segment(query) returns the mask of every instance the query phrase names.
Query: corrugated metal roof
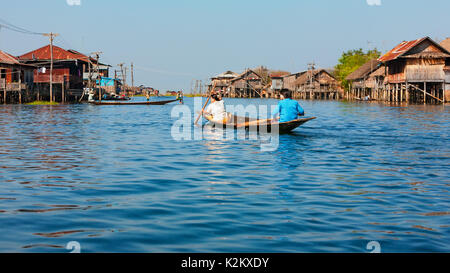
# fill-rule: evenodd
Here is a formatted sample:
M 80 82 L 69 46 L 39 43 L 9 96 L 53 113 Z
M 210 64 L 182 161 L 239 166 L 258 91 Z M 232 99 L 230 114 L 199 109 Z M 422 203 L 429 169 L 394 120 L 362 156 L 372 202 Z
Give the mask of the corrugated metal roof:
M 63 49 L 57 46 L 53 46 L 53 59 L 56 60 L 79 60 L 87 62 L 88 61 L 88 57 L 80 53 L 72 51 L 72 52 Z M 19 57 L 20 60 L 50 60 L 51 58 L 50 45 L 48 45 L 43 47 L 27 53 Z
M 378 60 L 382 62 L 385 62 L 397 59 L 399 57 L 407 52 L 423 41 L 427 39 L 429 37 L 424 37 L 426 38 L 423 38 L 411 41 L 404 41 L 398 45 L 381 57 Z
M 16 57 L 13 56 L 1 50 L 0 51 L 0 63 L 9 64 L 19 64 L 19 62 Z
M 438 53 L 434 53 L 425 52 L 421 55 L 411 56 L 414 57 L 446 57 L 445 54 L 450 54 L 449 49 L 446 45 L 450 47 L 450 43 L 449 39 L 440 44 L 437 43 L 428 37 L 423 38 L 411 41 L 405 41 L 401 43 L 381 57 L 378 60 L 382 62 L 386 62 L 394 60 L 405 55 L 415 47 L 427 39 L 429 41 L 442 51 L 440 56 Z M 433 53 L 435 56 L 432 56 Z

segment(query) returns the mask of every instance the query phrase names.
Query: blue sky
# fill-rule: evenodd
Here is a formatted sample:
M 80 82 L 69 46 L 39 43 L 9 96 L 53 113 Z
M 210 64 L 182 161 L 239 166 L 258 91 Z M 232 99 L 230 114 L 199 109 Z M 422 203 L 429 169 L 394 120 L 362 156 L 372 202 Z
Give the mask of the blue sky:
M 2 3 L 0 18 L 20 27 L 37 32 L 56 32 L 62 35 L 56 39 L 55 44 L 64 48 L 72 48 L 85 53 L 103 51 L 102 61 L 113 65 L 134 62 L 136 70 L 135 77 L 136 84 L 143 84 L 163 90 L 190 89 L 192 79 L 206 80 L 210 77 L 227 70 L 239 71 L 261 65 L 271 68 L 296 72 L 306 69 L 308 62 L 315 61 L 319 67 L 327 68 L 335 65 L 342 52 L 349 49 L 376 47 L 384 52 L 402 41 L 428 36 L 434 39 L 443 39 L 450 36 L 450 21 L 448 17 L 450 1 L 446 0 L 282 0 L 277 1 L 255 0 L 189 0 L 156 1 L 148 0 L 81 0 L 81 5 L 68 5 L 68 1 L 76 2 L 77 0 L 16 0 Z M 6 29 L 0 29 L 0 49 L 15 55 L 20 55 L 47 44 L 49 39 L 39 36 L 16 33 Z M 369 5 L 368 1 L 381 3 L 381 5 Z

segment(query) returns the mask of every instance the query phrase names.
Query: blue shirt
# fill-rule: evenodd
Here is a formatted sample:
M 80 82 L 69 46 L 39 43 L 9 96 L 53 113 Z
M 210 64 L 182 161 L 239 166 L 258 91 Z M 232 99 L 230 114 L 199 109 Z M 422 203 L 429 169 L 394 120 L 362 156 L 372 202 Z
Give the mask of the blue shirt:
M 304 114 L 304 110 L 297 101 L 290 99 L 285 99 L 281 101 L 280 101 L 277 106 L 273 113 L 273 116 L 279 115 L 280 117 L 280 123 L 285 122 L 287 122 L 298 119 L 298 115 L 303 116 Z

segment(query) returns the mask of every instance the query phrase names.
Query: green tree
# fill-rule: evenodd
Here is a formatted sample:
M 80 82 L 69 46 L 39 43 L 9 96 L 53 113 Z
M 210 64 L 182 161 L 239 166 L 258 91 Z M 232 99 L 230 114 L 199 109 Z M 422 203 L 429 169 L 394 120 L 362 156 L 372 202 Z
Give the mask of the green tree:
M 362 48 L 355 50 L 350 50 L 344 53 L 338 61 L 338 63 L 335 67 L 335 75 L 337 79 L 341 82 L 342 87 L 348 90 L 348 81 L 344 79 L 350 74 L 370 60 L 379 58 L 382 54 L 377 49 L 369 50 L 365 53 Z

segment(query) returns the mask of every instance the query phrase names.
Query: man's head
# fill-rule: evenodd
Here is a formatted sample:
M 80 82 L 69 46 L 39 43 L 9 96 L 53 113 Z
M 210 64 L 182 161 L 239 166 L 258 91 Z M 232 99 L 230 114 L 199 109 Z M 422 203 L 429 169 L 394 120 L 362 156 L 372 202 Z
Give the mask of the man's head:
M 287 90 L 288 89 L 283 89 L 281 92 L 282 96 L 286 99 L 290 99 L 292 98 L 292 94 L 291 91 Z

